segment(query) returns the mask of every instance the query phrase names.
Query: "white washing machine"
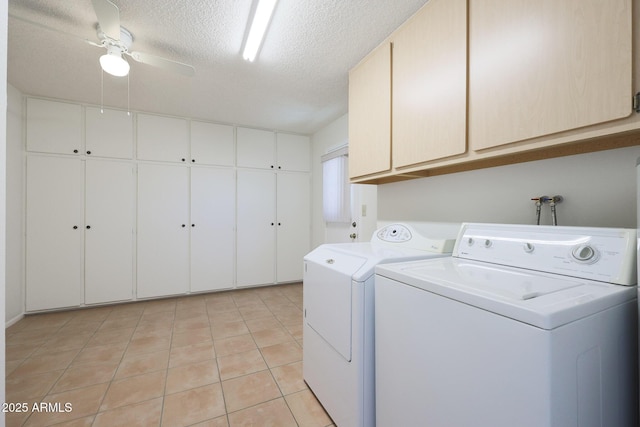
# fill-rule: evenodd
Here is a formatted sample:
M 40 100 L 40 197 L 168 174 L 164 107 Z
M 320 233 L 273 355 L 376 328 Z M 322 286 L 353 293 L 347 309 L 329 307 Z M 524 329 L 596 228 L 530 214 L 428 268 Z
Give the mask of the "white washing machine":
M 637 427 L 638 397 L 637 311 L 636 276 L 636 230 L 482 224 L 463 224 L 452 257 L 376 266 L 375 342 L 376 354 L 376 413 L 378 426 L 480 427 Z
M 460 224 L 438 223 L 417 224 L 391 224 L 381 228 L 374 233 L 370 242 L 362 243 L 324 244 L 310 252 L 304 259 L 303 298 L 304 311 L 303 346 L 303 373 L 304 379 L 338 427 L 365 426 L 375 426 L 374 349 L 374 266 L 383 263 L 447 256 L 451 253 Z

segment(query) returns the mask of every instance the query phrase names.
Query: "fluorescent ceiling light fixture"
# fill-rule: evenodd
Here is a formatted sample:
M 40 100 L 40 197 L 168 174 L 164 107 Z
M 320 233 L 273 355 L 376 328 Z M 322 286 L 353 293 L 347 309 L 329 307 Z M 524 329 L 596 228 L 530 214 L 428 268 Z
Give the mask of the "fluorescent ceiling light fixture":
M 268 25 L 275 7 L 277 0 L 259 0 L 251 25 L 250 31 L 246 41 L 243 53 L 243 58 L 251 62 L 254 60 L 261 45 Z
M 121 50 L 115 46 L 109 46 L 107 54 L 101 56 L 99 61 L 101 66 L 104 71 L 112 75 L 119 77 L 126 76 L 129 72 L 130 67 L 128 63 L 122 56 Z

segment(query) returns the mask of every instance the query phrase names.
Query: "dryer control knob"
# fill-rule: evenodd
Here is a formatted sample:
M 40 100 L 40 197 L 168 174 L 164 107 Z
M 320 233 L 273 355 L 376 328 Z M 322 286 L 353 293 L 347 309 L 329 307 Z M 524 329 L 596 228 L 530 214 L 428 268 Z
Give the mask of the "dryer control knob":
M 490 248 L 492 245 L 493 244 L 491 240 L 487 239 L 486 239 L 484 243 L 485 248 Z
M 579 245 L 575 247 L 572 251 L 572 255 L 575 260 L 582 262 L 591 262 L 595 261 L 597 257 L 597 253 L 595 249 L 587 244 L 582 244 L 584 245 Z
M 528 242 L 524 244 L 524 250 L 526 253 L 530 253 L 534 252 L 535 248 L 535 246 L 531 243 Z

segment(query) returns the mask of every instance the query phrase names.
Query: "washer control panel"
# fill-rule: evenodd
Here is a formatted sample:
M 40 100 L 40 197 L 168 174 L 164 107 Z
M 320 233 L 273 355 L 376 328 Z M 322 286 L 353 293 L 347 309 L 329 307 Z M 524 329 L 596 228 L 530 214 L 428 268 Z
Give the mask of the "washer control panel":
M 527 269 L 619 284 L 632 285 L 637 284 L 636 269 L 636 243 L 637 233 L 635 229 L 596 228 L 496 224 L 463 224 L 452 256 L 461 258 Z
M 411 231 L 405 226 L 401 224 L 393 224 L 382 228 L 377 231 L 376 234 L 379 240 L 387 242 L 405 242 L 411 240 L 412 236 Z
M 371 245 L 380 245 L 398 247 L 406 249 L 413 249 L 435 253 L 450 253 L 453 249 L 455 241 L 455 234 L 459 227 L 451 231 L 451 235 L 443 229 L 438 231 L 436 226 L 432 235 L 425 235 L 430 233 L 421 233 L 411 226 L 407 224 L 396 223 L 387 225 L 379 229 L 374 232 L 371 241 Z M 448 237 L 442 237 L 443 234 Z

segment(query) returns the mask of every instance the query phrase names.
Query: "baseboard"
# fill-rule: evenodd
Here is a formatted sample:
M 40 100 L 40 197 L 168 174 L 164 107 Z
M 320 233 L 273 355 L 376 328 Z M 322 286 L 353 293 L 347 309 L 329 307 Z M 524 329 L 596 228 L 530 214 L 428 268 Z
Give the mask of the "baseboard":
M 5 329 L 9 328 L 11 326 L 16 323 L 23 318 L 24 318 L 24 313 L 22 313 L 7 321 L 5 327 Z

